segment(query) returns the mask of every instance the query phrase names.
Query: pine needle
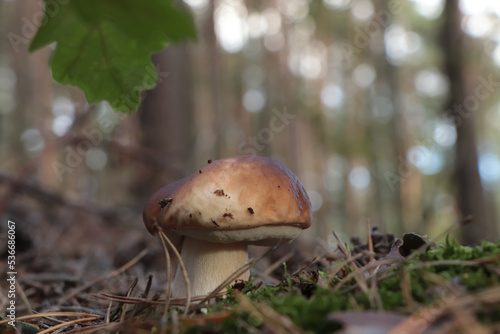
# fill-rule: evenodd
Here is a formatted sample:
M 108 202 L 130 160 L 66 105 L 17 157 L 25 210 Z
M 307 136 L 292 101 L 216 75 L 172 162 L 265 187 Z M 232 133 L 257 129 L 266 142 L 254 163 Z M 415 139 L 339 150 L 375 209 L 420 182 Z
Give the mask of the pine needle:
M 181 256 L 176 248 L 169 239 L 166 235 L 161 228 L 157 227 L 158 232 L 161 237 L 164 241 L 165 240 L 172 249 L 178 260 L 181 268 L 182 273 L 186 283 L 187 296 L 186 300 L 185 313 L 187 315 L 189 311 L 189 307 L 191 303 L 191 287 L 190 282 L 186 268 Z

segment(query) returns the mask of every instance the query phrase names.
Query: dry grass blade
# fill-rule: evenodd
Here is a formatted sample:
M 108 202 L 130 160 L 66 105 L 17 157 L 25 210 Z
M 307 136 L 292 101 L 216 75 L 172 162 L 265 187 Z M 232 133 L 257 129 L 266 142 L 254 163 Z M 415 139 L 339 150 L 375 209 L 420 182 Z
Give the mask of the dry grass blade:
M 411 279 L 409 271 L 405 270 L 402 270 L 400 274 L 400 284 L 402 295 L 408 310 L 414 310 L 415 308 L 411 292 Z
M 370 278 L 371 287 L 370 288 L 370 292 L 368 296 L 369 298 L 370 304 L 376 306 L 377 310 L 381 311 L 384 310 L 383 303 L 378 290 L 376 275 L 380 266 L 377 266 L 373 274 Z
M 73 306 L 55 306 L 44 310 L 44 312 L 78 312 L 87 313 L 95 315 L 99 315 L 103 317 L 107 314 L 105 312 L 94 307 L 87 307 L 79 305 L 75 305 Z M 33 311 L 36 313 L 41 313 L 39 312 Z
M 496 304 L 500 303 L 500 286 L 488 289 L 476 294 L 468 294 L 458 298 L 456 296 L 452 296 L 444 298 L 436 305 L 431 305 L 420 310 L 412 315 L 406 320 L 393 329 L 389 334 L 411 333 L 424 332 L 431 327 L 434 322 L 443 315 L 452 312 L 457 315 L 464 311 L 467 312 L 477 303 L 492 304 Z M 484 328 L 480 325 L 477 322 L 473 323 L 468 322 L 465 326 L 478 326 L 475 328 Z M 463 327 L 464 323 L 459 325 Z
M 494 263 L 500 261 L 500 253 L 499 255 L 495 255 L 477 259 L 471 260 L 444 260 L 428 261 L 416 264 L 411 267 L 411 269 L 421 269 L 436 266 L 454 266 L 452 265 L 459 266 L 482 266 L 487 264 Z M 485 268 L 489 268 L 486 265 Z
M 291 276 L 293 276 L 297 275 L 304 270 L 310 266 L 320 261 L 321 259 L 322 258 L 314 257 L 313 259 L 309 261 L 293 273 L 292 274 Z
M 375 305 L 379 311 L 384 309 L 382 301 L 379 293 L 377 284 L 376 275 L 381 266 L 379 265 L 374 268 L 374 272 L 371 273 L 372 275 L 370 279 L 371 286 L 369 295 L 368 295 L 371 305 Z M 369 263 L 375 263 L 375 256 L 374 258 L 375 253 L 372 236 L 371 231 L 372 231 L 371 227 L 371 223 L 370 219 L 367 219 L 367 230 L 368 248 L 370 256 Z
M 333 230 L 332 232 L 338 243 L 339 247 L 346 257 L 349 263 L 351 263 L 355 270 L 350 274 L 352 274 L 351 278 L 354 278 L 361 289 L 367 296 L 370 296 L 368 285 L 366 281 L 363 277 L 362 272 L 369 266 L 366 266 L 360 269 L 352 259 L 352 257 L 350 253 L 337 235 Z M 345 279 L 340 282 L 337 285 L 334 289 L 337 290 L 340 288 L 340 285 Z
M 148 279 L 146 287 L 142 295 L 143 298 L 147 298 L 149 294 L 152 284 L 153 275 L 149 274 L 151 275 L 148 275 Z
M 256 274 L 257 278 L 256 276 L 254 283 L 257 284 L 255 285 L 262 284 L 263 280 L 265 280 L 269 282 L 271 282 L 271 284 L 277 285 L 281 282 L 280 281 L 270 276 L 272 272 L 282 265 L 284 261 L 285 262 L 289 260 L 293 257 L 293 253 L 292 252 L 288 252 L 277 260 L 274 263 L 267 267 L 265 271 Z
M 20 295 L 21 299 L 25 305 L 27 310 L 27 313 L 32 313 L 32 308 L 30 303 L 24 291 L 17 280 L 15 282 L 16 288 L 16 292 Z
M 444 290 L 445 290 L 455 296 L 459 296 L 461 293 L 460 289 L 456 287 L 453 283 L 450 282 L 450 280 L 446 279 L 439 275 L 438 274 L 427 271 L 419 271 L 420 276 L 424 279 L 428 281 L 434 286 L 439 287 Z
M 133 306 L 133 309 L 131 317 L 133 318 L 138 317 L 141 313 L 143 314 L 145 320 L 153 311 L 153 309 L 149 307 L 149 305 L 145 303 L 141 303 L 143 304 L 137 304 Z M 149 274 L 145 290 L 143 292 L 139 294 L 139 298 L 142 298 L 147 299 L 151 288 L 153 275 Z M 152 299 L 156 300 L 159 298 L 159 294 L 155 294 L 152 298 Z M 144 312 L 142 312 L 146 310 L 148 311 Z
M 68 321 L 52 327 L 48 329 L 42 331 L 37 334 L 46 334 L 52 332 L 61 328 L 67 327 L 67 326 L 75 324 L 82 323 L 87 321 L 94 320 L 100 316 L 93 316 L 95 317 L 90 317 L 84 318 Z
M 486 334 L 491 333 L 486 327 L 479 323 L 472 311 L 474 310 L 462 308 L 458 310 L 453 310 L 454 319 L 461 333 L 482 334 Z
M 16 317 L 16 321 L 20 321 L 39 318 L 46 317 L 57 316 L 78 317 L 93 317 L 97 318 L 101 316 L 98 315 L 86 313 L 70 312 L 46 312 L 44 313 L 40 313 L 32 314 L 24 316 Z M 8 319 L 7 319 L 5 320 L 0 321 L 0 325 L 5 324 L 12 320 Z
M 350 273 L 334 286 L 334 290 L 337 291 L 344 285 L 352 279 L 355 279 L 357 275 L 361 275 L 363 272 L 373 268 L 380 267 L 385 265 L 389 265 L 400 262 L 395 259 L 388 259 L 386 260 L 380 260 L 372 263 L 368 263 L 368 264 L 360 268 L 356 269 Z M 384 276 L 380 279 L 380 273 L 377 278 L 377 282 L 384 278 L 388 277 L 396 273 L 392 272 L 388 275 Z M 344 292 L 348 292 L 358 287 L 356 286 L 350 286 L 344 290 Z M 351 261 L 357 257 L 352 257 L 350 261 Z M 363 254 L 356 254 L 361 256 Z
M 371 233 L 372 229 L 371 228 L 371 223 L 370 219 L 367 219 L 367 233 L 368 245 L 368 249 L 370 253 L 370 262 L 372 262 L 375 260 L 374 255 L 375 254 L 374 250 L 373 241 Z
M 482 266 L 485 268 L 494 272 L 493 267 L 485 265 L 490 263 L 494 263 L 500 260 L 500 254 L 472 260 L 441 260 L 424 262 L 412 265 L 411 267 L 405 268 L 405 270 L 415 270 L 422 269 L 434 266 L 448 266 L 452 265 L 457 266 Z M 407 262 L 403 259 L 401 260 L 393 259 L 389 259 L 385 260 L 380 260 L 366 265 L 350 273 L 334 286 L 334 290 L 338 290 L 350 280 L 356 277 L 359 273 L 378 266 L 400 264 Z M 378 282 L 398 274 L 398 271 L 386 271 L 382 272 L 379 272 L 376 279 Z M 357 288 L 357 285 L 352 285 L 343 290 L 343 292 L 347 293 Z
M 263 302 L 259 303 L 258 305 L 254 305 L 249 299 L 239 292 L 236 296 L 236 298 L 238 301 L 241 309 L 245 310 L 258 319 L 267 327 L 269 328 L 272 333 L 306 334 L 305 332 L 297 326 L 287 317 L 278 313 L 271 307 L 267 304 Z
M 496 287 L 485 290 L 476 294 L 465 295 L 458 300 L 456 304 L 449 305 L 450 308 L 457 307 L 462 307 L 479 302 L 487 304 L 493 304 L 500 303 L 500 286 L 496 286 Z
M 190 282 L 185 265 L 179 253 L 176 248 L 169 239 L 166 235 L 161 228 L 157 227 L 158 232 L 161 237 L 162 238 L 167 242 L 176 256 L 179 262 L 186 284 L 187 294 L 185 310 L 185 314 L 187 315 L 189 311 L 189 307 L 191 303 L 191 287 Z
M 124 322 L 126 314 L 127 308 L 127 304 L 125 303 L 122 304 L 121 310 L 120 323 Z M 138 282 L 138 280 L 136 277 L 133 282 L 127 292 L 126 297 L 130 297 Z
M 354 256 L 349 259 L 350 260 L 344 259 L 340 259 L 336 261 L 334 265 L 329 268 L 329 270 L 328 274 L 332 277 L 336 277 L 341 270 L 348 264 L 363 256 L 363 253 L 359 253 Z
M 279 267 L 285 262 L 292 258 L 294 254 L 292 253 L 294 252 L 289 252 L 287 253 L 272 264 L 266 268 L 266 270 L 262 273 L 265 277 L 266 276 L 270 275 L 273 271 Z
M 336 231 L 332 231 L 333 234 L 337 242 L 338 246 L 344 255 L 347 259 L 348 260 L 350 260 L 352 256 L 351 255 L 351 254 L 347 249 L 342 241 L 335 232 Z M 352 262 L 353 267 L 358 268 L 358 267 L 355 262 Z
M 118 275 L 128 269 L 134 265 L 147 254 L 147 250 L 140 251 L 140 253 L 127 263 L 121 267 L 113 271 L 102 277 L 95 280 L 89 282 L 75 289 L 65 296 L 61 298 L 57 304 L 59 306 L 61 305 L 75 296 L 80 293 L 100 282 L 111 278 Z
M 146 299 L 139 297 L 129 297 L 110 294 L 101 292 L 101 293 L 94 295 L 95 298 L 104 300 L 117 302 L 121 303 L 134 304 L 157 305 L 165 305 L 165 299 Z M 186 302 L 186 298 L 170 298 L 170 305 L 181 306 L 185 306 Z M 191 298 L 191 301 L 199 301 L 203 300 L 206 296 L 196 296 Z
M 110 323 L 110 317 L 112 305 L 112 302 L 110 302 L 108 307 L 107 309 L 105 321 L 106 324 Z
M 94 294 L 95 298 L 100 299 L 112 301 L 121 303 L 134 304 L 143 304 L 160 305 L 164 305 L 166 301 L 164 300 L 150 300 L 138 297 L 129 297 L 114 295 L 106 293 L 100 293 L 99 295 L 95 295 Z
M 265 271 L 256 274 L 255 285 L 260 284 L 265 280 L 266 280 L 272 284 L 277 285 L 281 282 L 280 281 L 270 276 L 271 273 L 285 262 L 292 258 L 293 256 L 293 252 L 289 252 L 283 256 L 274 262 L 274 263 L 267 267 Z
M 109 323 L 104 324 L 90 325 L 84 328 L 79 328 L 64 332 L 64 334 L 83 333 L 115 333 L 111 330 L 122 328 L 125 324 L 117 323 Z M 137 332 L 135 328 L 133 329 Z M 134 333 L 137 334 L 139 333 Z
M 172 279 L 171 275 L 172 271 L 171 264 L 170 254 L 166 245 L 165 240 L 163 240 L 162 236 L 158 233 L 157 235 L 159 239 L 165 254 L 166 262 L 167 273 L 166 290 L 166 297 L 164 309 L 164 314 L 165 316 L 168 312 L 169 305 L 170 303 Z
M 179 330 L 179 326 L 180 327 L 205 326 L 212 323 L 222 323 L 234 314 L 230 311 L 221 311 L 207 314 L 191 315 L 188 317 L 184 317 L 178 318 L 176 325 L 173 320 L 173 328 Z

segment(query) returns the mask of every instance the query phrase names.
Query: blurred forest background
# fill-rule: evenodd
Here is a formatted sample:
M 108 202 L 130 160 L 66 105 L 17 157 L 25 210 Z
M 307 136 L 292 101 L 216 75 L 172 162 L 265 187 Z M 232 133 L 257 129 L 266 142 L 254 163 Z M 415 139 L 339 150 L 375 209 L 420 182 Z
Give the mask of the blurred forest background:
M 229 0 L 185 0 L 183 4 L 194 16 L 198 32 L 197 41 L 169 46 L 152 58 L 159 72 L 158 87 L 145 93 L 139 111 L 131 115 L 116 113 L 105 102 L 88 106 L 80 89 L 54 83 L 49 70 L 50 47 L 28 54 L 29 39 L 36 33 L 35 23 L 43 12 L 41 0 L 9 1 L 0 1 L 0 212 L 3 233 L 8 218 L 16 222 L 19 251 L 37 245 L 37 255 L 53 255 L 54 246 L 64 256 L 94 255 L 102 269 L 112 265 L 99 252 L 124 254 L 122 259 L 112 258 L 117 265 L 137 254 L 143 246 L 154 242 L 143 227 L 141 214 L 143 205 L 154 191 L 170 182 L 189 174 L 210 160 L 240 154 L 256 154 L 276 158 L 296 173 L 310 195 L 314 212 L 314 226 L 304 233 L 305 240 L 330 242 L 332 229 L 347 239 L 355 235 L 366 236 L 367 221 L 387 233 L 416 232 L 434 237 L 470 213 L 475 221 L 455 234 L 467 243 L 498 239 L 500 164 L 500 1 L 479 0 L 446 1 L 298 0 L 245 1 Z M 12 33 L 22 37 L 13 42 Z

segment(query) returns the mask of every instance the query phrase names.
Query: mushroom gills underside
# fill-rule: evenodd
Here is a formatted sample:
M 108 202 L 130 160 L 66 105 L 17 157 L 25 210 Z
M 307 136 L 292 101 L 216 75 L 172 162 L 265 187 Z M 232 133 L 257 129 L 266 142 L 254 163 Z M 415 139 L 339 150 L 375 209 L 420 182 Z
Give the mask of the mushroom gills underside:
M 301 233 L 302 229 L 299 224 L 288 223 L 285 225 L 267 225 L 250 228 L 226 229 L 192 229 L 194 228 L 179 229 L 171 230 L 174 232 L 184 236 L 213 243 L 226 243 L 245 242 L 249 244 L 265 246 L 273 246 L 281 244 L 286 244 L 292 241 Z

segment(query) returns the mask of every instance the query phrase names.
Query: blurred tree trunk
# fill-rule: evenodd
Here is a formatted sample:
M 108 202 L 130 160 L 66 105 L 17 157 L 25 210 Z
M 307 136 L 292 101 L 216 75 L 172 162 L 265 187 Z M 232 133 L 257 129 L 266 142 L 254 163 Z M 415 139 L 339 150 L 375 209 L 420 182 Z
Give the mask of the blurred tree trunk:
M 10 52 L 12 67 L 16 75 L 16 102 L 17 108 L 15 117 L 10 118 L 15 122 L 6 129 L 16 138 L 11 138 L 12 151 L 17 155 L 15 159 L 23 165 L 29 158 L 24 149 L 21 139 L 22 132 L 29 128 L 43 125 L 36 129 L 41 132 L 46 144 L 52 141 L 54 137 L 51 129 L 52 121 L 52 81 L 49 68 L 50 47 L 46 47 L 31 54 L 28 52 L 29 42 L 38 28 L 36 18 L 38 14 L 43 13 L 43 7 L 41 2 L 34 0 L 16 2 L 16 14 L 12 19 L 9 31 L 11 34 L 9 39 L 10 43 L 6 45 Z M 39 179 L 48 185 L 57 186 L 58 181 L 50 163 L 55 159 L 55 152 L 46 152 L 39 165 Z M 16 168 L 21 167 L 17 164 Z
M 441 43 L 444 55 L 445 70 L 450 82 L 450 98 L 445 109 L 445 115 L 448 119 L 451 115 L 455 121 L 457 133 L 455 164 L 455 177 L 458 194 L 458 205 L 460 212 L 463 216 L 472 215 L 474 219 L 473 223 L 462 228 L 462 241 L 466 244 L 475 244 L 485 239 L 490 240 L 496 239 L 498 234 L 496 219 L 493 211 L 486 201 L 478 170 L 478 155 L 476 141 L 474 111 L 466 115 L 458 108 L 464 108 L 464 102 L 467 96 L 467 87 L 464 77 L 463 51 L 464 34 L 461 28 L 461 16 L 458 6 L 458 0 L 451 0 L 446 2 L 446 7 L 444 11 L 444 21 L 442 30 Z
M 158 85 L 152 90 L 148 91 L 140 107 L 139 113 L 142 136 L 142 144 L 161 164 L 153 166 L 148 166 L 136 175 L 134 187 L 135 198 L 144 203 L 158 189 L 173 181 L 183 177 L 191 173 L 192 169 L 194 138 L 192 128 L 193 102 L 190 67 L 191 63 L 190 48 L 186 45 L 171 45 L 160 53 L 153 56 L 153 61 L 159 73 L 167 72 L 168 76 L 158 75 Z M 179 251 L 183 240 L 179 235 L 172 234 L 168 236 Z M 171 255 L 171 278 L 175 277 L 177 266 L 177 259 Z
M 190 67 L 191 63 L 190 48 L 186 45 L 171 45 L 162 52 L 153 56 L 153 61 L 158 71 L 163 73 L 167 72 L 169 76 L 159 75 L 158 85 L 152 90 L 148 91 L 141 105 L 139 113 L 142 136 L 142 145 L 154 155 L 161 165 L 150 166 L 137 175 L 135 186 L 136 196 L 143 199 L 149 198 L 154 191 L 175 180 L 184 177 L 192 171 L 190 167 L 193 160 L 193 153 L 194 139 L 192 128 L 193 102 Z
M 214 15 L 217 3 L 214 1 L 210 1 L 208 8 L 209 15 L 208 15 L 204 25 L 204 36 L 207 41 L 209 62 L 210 67 L 208 80 L 211 100 L 211 105 L 213 113 L 213 122 L 212 126 L 215 134 L 215 143 L 212 151 L 215 158 L 219 160 L 223 151 L 224 126 L 223 125 L 226 120 L 226 114 L 225 109 L 222 105 L 221 82 L 221 72 L 219 48 L 216 37 Z
M 396 161 L 396 167 L 399 163 L 399 157 L 405 155 L 409 141 L 405 115 L 401 101 L 401 83 L 398 76 L 398 68 L 388 62 L 386 57 L 384 36 L 387 27 L 380 25 L 381 32 L 373 36 L 372 45 L 378 45 L 377 48 L 366 48 L 369 53 L 367 63 L 371 61 L 378 70 L 371 94 L 368 98 L 368 105 L 364 106 L 367 119 L 372 121 L 367 127 L 366 145 L 368 149 L 366 154 L 378 177 L 373 178 L 374 192 L 370 200 L 373 204 L 371 210 L 378 215 L 373 216 L 375 224 L 384 232 L 399 233 L 414 229 L 408 225 L 407 213 L 404 209 L 407 204 L 407 198 L 404 191 L 410 181 L 408 179 L 389 186 L 380 163 L 381 160 Z M 373 95 L 382 97 L 385 93 L 392 102 L 393 115 L 387 124 L 377 125 L 377 121 L 373 119 L 373 112 L 372 107 Z M 375 2 L 375 13 L 389 12 L 388 2 Z M 383 201 L 384 196 L 390 196 L 391 201 Z M 385 133 L 384 137 L 379 135 Z

